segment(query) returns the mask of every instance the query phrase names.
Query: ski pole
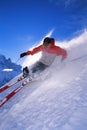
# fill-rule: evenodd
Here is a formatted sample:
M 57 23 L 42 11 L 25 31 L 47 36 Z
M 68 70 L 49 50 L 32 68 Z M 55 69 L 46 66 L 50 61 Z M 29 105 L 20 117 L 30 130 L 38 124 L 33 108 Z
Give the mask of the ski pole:
M 15 63 L 17 64 L 19 62 L 20 58 L 19 57 Z

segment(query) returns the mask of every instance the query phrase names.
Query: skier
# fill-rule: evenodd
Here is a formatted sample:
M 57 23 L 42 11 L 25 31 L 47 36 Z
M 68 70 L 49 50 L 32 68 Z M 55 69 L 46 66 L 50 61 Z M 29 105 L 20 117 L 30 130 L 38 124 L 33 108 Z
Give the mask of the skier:
M 38 46 L 38 47 L 33 48 L 35 49 L 29 50 L 26 52 L 20 54 L 20 58 L 21 58 L 27 55 L 33 55 L 41 51 L 42 52 L 42 56 L 41 56 L 40 60 L 35 63 L 31 70 L 33 74 L 34 73 L 38 71 L 40 71 L 40 72 L 47 68 L 47 67 L 51 65 L 55 58 L 57 56 L 61 55 L 63 60 L 64 59 L 67 57 L 67 51 L 64 49 L 60 47 L 55 45 L 55 40 L 56 39 L 47 37 L 43 40 L 43 44 Z M 29 76 L 29 71 L 28 67 L 24 67 L 26 68 L 23 68 L 23 76 L 24 78 L 28 76 Z

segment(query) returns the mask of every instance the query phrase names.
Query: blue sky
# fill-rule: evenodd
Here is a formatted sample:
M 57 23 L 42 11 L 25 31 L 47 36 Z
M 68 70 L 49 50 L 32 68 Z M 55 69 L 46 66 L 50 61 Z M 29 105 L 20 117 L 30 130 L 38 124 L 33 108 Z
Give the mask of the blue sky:
M 52 36 L 53 37 L 57 40 L 65 40 L 70 39 L 79 33 L 86 28 L 87 28 L 87 0 L 0 0 L 0 54 L 4 54 L 8 59 L 9 57 L 15 62 L 19 57 L 20 53 L 21 53 L 27 50 L 34 44 L 38 42 L 49 32 L 53 29 L 54 29 Z

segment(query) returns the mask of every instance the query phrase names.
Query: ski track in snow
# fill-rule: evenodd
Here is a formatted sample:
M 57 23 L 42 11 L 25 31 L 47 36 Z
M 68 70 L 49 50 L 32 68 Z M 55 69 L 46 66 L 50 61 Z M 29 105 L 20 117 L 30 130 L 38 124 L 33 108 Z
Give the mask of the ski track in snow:
M 38 76 L 41 78 L 36 81 L 30 83 L 18 93 L 2 107 L 0 109 L 0 130 L 87 130 L 87 81 L 86 76 L 87 78 L 87 57 L 84 57 L 80 59 L 75 61 L 71 61 L 70 58 L 74 59 L 75 58 L 77 54 L 76 52 L 78 52 L 79 56 L 80 56 L 87 53 L 87 43 L 83 41 L 81 44 L 80 44 L 74 47 L 69 48 L 68 52 L 69 56 L 66 60 L 61 63 L 60 60 L 61 58 L 57 57 L 54 63 L 46 72 L 44 70 L 43 75 L 45 76 Z M 80 37 L 74 40 L 77 40 L 77 42 Z M 82 35 L 83 36 L 86 34 Z

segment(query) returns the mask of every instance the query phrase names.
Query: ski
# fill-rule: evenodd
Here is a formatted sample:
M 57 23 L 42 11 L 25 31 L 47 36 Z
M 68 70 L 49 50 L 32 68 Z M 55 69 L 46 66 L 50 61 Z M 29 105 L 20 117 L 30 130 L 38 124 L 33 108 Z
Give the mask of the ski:
M 0 108 L 2 106 L 9 100 L 17 93 L 30 81 L 26 79 L 26 80 L 21 83 L 21 85 L 20 85 L 15 89 L 12 91 L 0 101 Z
M 0 93 L 11 87 L 17 83 L 23 80 L 25 78 L 21 78 L 19 79 L 18 77 L 18 80 L 11 84 L 8 84 L 0 88 Z

